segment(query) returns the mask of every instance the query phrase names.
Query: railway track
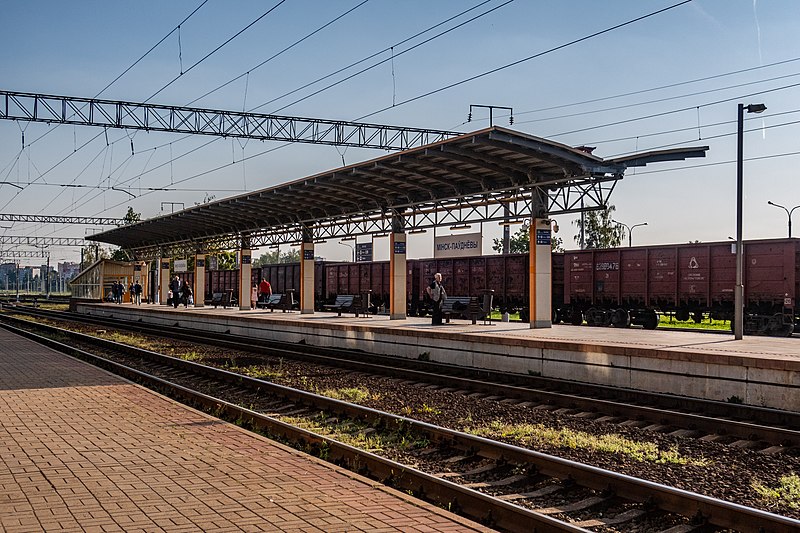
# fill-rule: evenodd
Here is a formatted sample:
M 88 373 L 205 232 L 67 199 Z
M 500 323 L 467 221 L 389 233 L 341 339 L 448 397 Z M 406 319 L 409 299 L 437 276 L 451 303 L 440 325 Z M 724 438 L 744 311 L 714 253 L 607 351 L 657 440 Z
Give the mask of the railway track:
M 83 315 L 78 318 L 71 313 L 17 308 L 17 312 L 58 320 L 87 322 L 106 327 L 113 327 L 197 343 L 277 357 L 296 359 L 373 375 L 389 376 L 418 383 L 468 391 L 528 403 L 534 408 L 561 410 L 563 414 L 588 419 L 605 419 L 621 425 L 635 425 L 655 431 L 708 440 L 763 452 L 800 454 L 800 413 L 725 402 L 712 401 L 530 376 L 521 376 L 349 351 L 273 342 L 267 347 L 255 341 L 235 340 L 200 331 L 162 326 L 156 328 L 143 323 Z
M 750 531 L 769 532 L 798 531 L 799 521 L 517 447 L 275 384 L 199 364 L 47 326 L 35 326 L 104 352 L 101 356 L 3 324 L 13 331 L 96 364 L 188 403 L 317 453 L 332 461 L 403 490 L 410 491 L 471 518 L 505 531 Z M 340 442 L 345 434 L 384 436 L 386 442 L 415 443 L 395 446 L 380 456 Z M 334 429 L 333 436 L 315 433 L 286 422 L 301 419 Z

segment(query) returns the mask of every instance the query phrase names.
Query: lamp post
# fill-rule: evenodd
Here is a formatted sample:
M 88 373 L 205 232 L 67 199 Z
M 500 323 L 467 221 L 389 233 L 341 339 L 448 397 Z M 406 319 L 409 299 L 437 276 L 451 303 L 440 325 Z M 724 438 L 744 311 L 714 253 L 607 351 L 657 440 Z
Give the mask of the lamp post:
M 791 238 L 792 236 L 792 220 L 791 218 L 793 213 L 796 209 L 800 208 L 800 205 L 794 207 L 789 209 L 779 204 L 773 203 L 772 201 L 768 201 L 767 204 L 783 209 L 787 213 L 788 219 L 788 237 Z
M 633 246 L 632 245 L 632 230 L 637 227 L 649 225 L 648 224 L 647 222 L 631 225 L 633 226 L 628 226 L 628 225 L 612 219 L 612 223 L 613 222 L 626 228 L 628 232 L 629 240 L 629 247 Z
M 741 340 L 743 336 L 743 324 L 744 320 L 743 313 L 744 298 L 743 277 L 744 258 L 742 236 L 743 188 L 743 156 L 744 112 L 751 113 L 761 113 L 766 110 L 765 104 L 738 104 L 737 145 L 737 208 L 736 231 L 736 283 L 734 293 L 734 335 L 736 340 Z
M 338 244 L 346 246 L 350 248 L 352 253 L 352 262 L 355 262 L 355 250 L 353 246 L 347 243 L 346 243 L 339 241 Z

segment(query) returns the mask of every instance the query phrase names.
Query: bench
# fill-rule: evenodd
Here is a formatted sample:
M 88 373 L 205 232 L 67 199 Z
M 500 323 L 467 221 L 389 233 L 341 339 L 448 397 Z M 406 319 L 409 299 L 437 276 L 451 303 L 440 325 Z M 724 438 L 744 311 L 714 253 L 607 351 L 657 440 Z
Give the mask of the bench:
M 272 312 L 277 308 L 282 310 L 283 312 L 292 311 L 294 307 L 293 293 L 284 293 L 282 294 L 273 294 L 268 297 L 266 301 L 261 301 L 257 302 L 257 308 L 268 309 Z
M 362 297 L 359 295 L 338 295 L 334 303 L 332 304 L 327 304 L 322 307 L 325 309 L 336 310 L 338 314 L 337 316 L 341 316 L 343 312 L 349 312 L 354 313 L 357 318 L 361 312 L 368 317 L 368 310 L 363 309 L 362 304 Z
M 476 324 L 479 318 L 483 318 L 486 314 L 481 308 L 478 297 L 462 296 L 447 296 L 442 305 L 442 314 L 446 321 L 446 323 L 450 323 L 451 318 L 458 318 L 471 319 L 473 324 Z
M 221 305 L 225 308 L 234 304 L 235 300 L 233 296 L 233 290 L 228 290 L 224 292 L 219 292 L 213 293 L 211 303 L 215 308 L 220 305 Z

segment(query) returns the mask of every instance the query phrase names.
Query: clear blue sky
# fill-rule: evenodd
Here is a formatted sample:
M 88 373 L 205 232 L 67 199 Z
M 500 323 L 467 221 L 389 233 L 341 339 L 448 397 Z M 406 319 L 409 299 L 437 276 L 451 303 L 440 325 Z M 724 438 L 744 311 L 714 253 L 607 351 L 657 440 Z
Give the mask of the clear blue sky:
M 769 111 L 746 122 L 745 159 L 760 158 L 745 163 L 745 238 L 786 237 L 786 213 L 767 204 L 768 200 L 791 207 L 800 203 L 797 168 L 800 136 L 800 87 L 784 88 L 800 82 L 800 2 L 793 0 L 696 0 L 664 13 L 419 100 L 368 117 L 369 122 L 466 131 L 487 126 L 489 114 L 476 112 L 471 123 L 465 123 L 470 103 L 514 107 L 515 129 L 571 145 L 597 146 L 595 154 L 604 157 L 658 148 L 709 144 L 708 158 L 631 170 L 612 195 L 616 219 L 628 224 L 649 223 L 633 232 L 634 245 L 726 240 L 735 233 L 736 103 L 765 103 Z M 323 83 L 262 106 L 290 91 L 385 48 L 481 2 L 371 0 L 297 46 L 254 70 L 255 66 L 361 2 L 288 0 L 150 100 L 155 103 L 269 112 L 301 116 L 350 120 L 677 3 L 666 0 L 517 0 L 408 53 L 400 53 L 431 34 L 394 48 L 396 58 L 322 93 L 285 108 Z M 24 190 L 0 184 L 0 213 L 122 217 L 130 205 L 146 219 L 172 210 L 171 201 L 190 206 L 211 195 L 220 198 L 279 184 L 338 166 L 377 157 L 382 152 L 351 148 L 221 140 L 201 137 L 109 130 L 106 138 L 101 129 L 0 121 L 0 180 L 21 184 Z M 158 47 L 108 89 L 99 92 L 200 5 L 202 0 L 146 1 L 135 2 L 6 1 L 3 6 L 4 31 L 0 35 L 0 88 L 15 91 L 142 102 L 196 62 L 279 2 L 209 1 L 180 27 Z M 94 228 L 2 223 L 4 234 L 79 237 Z M 329 243 L 319 251 L 329 259 L 348 259 L 349 249 Z M 430 236 L 412 241 L 411 256 L 431 256 Z M 572 217 L 557 218 L 567 247 L 574 248 Z M 504 3 L 492 0 L 443 27 L 447 28 Z M 77 249 L 53 249 L 53 261 L 78 258 Z M 501 230 L 485 228 L 485 253 Z M 195 99 L 250 70 L 250 74 L 201 99 Z M 138 187 L 169 187 L 183 190 L 147 193 Z M 128 188 L 137 198 L 109 187 Z M 388 51 L 366 64 L 391 57 Z M 800 213 L 794 224 L 800 236 Z M 494 122 L 507 125 L 505 116 Z

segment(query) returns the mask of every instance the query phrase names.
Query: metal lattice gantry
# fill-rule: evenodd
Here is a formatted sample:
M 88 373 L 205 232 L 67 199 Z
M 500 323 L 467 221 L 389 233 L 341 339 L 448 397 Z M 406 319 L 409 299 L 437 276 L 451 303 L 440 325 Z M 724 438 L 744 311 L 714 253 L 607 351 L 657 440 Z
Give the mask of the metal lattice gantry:
M 47 257 L 50 255 L 48 251 L 44 250 L 0 250 L 0 259 L 4 259 L 9 258 L 13 259 L 22 258 L 30 258 Z
M 503 222 L 604 208 L 626 168 L 659 161 L 677 161 L 693 157 L 704 157 L 708 146 L 660 151 L 606 161 L 586 151 L 500 127 L 491 127 L 433 144 L 336 169 L 274 187 L 194 207 L 89 236 L 89 240 L 109 243 L 129 250 L 139 259 L 252 247 L 367 234 L 377 235 L 398 229 L 411 231 L 446 225 L 483 222 Z
M 119 226 L 125 223 L 124 219 L 117 218 L 95 217 L 59 216 L 46 215 L 6 214 L 0 212 L 0 221 L 29 223 L 60 224 L 91 225 L 99 226 L 106 225 L 112 225 Z
M 53 237 L 17 236 L 10 236 L 0 235 L 0 245 L 23 246 L 41 247 L 52 246 L 77 247 L 94 246 L 96 243 L 88 242 L 83 238 Z
M 116 128 L 266 140 L 397 150 L 404 150 L 433 143 L 460 134 L 449 131 L 298 117 L 117 101 L 5 91 L 0 90 L 0 119 Z

